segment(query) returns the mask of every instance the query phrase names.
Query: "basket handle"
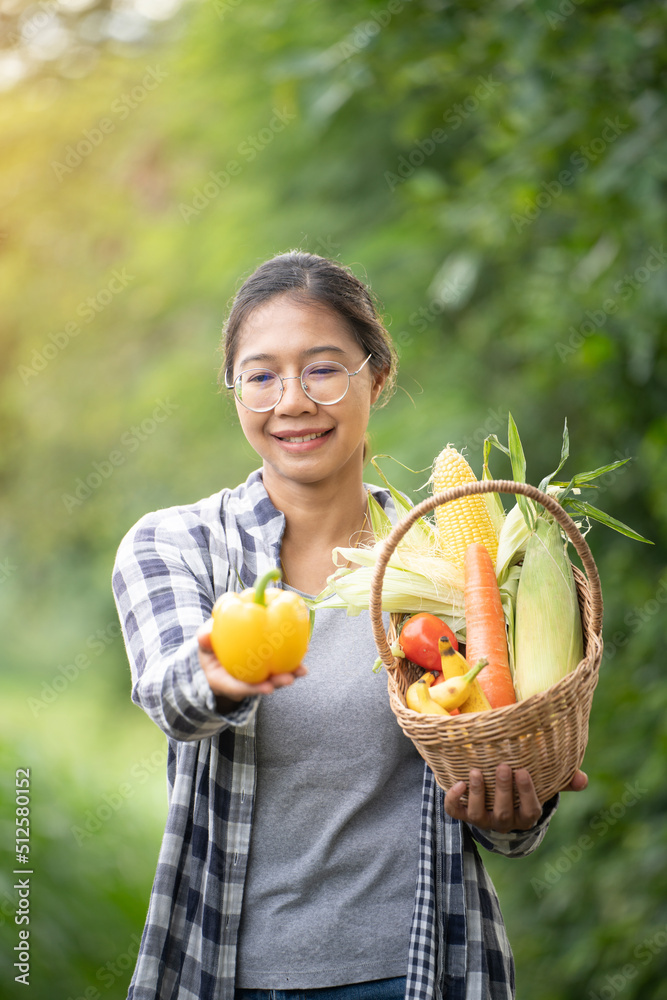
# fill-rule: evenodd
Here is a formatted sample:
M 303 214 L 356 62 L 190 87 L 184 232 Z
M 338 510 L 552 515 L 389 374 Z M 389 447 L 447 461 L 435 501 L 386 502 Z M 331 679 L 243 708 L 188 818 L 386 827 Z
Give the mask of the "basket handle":
M 371 581 L 369 608 L 374 638 L 380 657 L 387 668 L 392 669 L 394 665 L 394 657 L 391 651 L 384 628 L 381 605 L 383 576 L 390 558 L 396 546 L 419 518 L 442 504 L 471 495 L 495 492 L 502 493 L 522 494 L 537 502 L 553 515 L 564 530 L 581 559 L 591 590 L 592 613 L 591 625 L 597 635 L 601 632 L 603 606 L 599 574 L 589 546 L 573 520 L 560 504 L 552 497 L 531 485 L 508 480 L 480 480 L 450 488 L 425 499 L 410 510 L 394 527 L 385 540 L 377 559 Z

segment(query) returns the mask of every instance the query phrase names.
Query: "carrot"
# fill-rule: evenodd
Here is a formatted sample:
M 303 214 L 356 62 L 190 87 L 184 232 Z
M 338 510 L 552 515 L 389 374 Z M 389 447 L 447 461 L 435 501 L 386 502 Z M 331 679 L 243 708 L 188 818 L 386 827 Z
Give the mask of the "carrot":
M 485 546 L 480 543 L 472 543 L 467 546 L 464 560 L 465 580 L 466 660 L 471 667 L 484 657 L 490 661 L 477 680 L 493 709 L 515 703 L 516 699 L 509 665 L 505 623 L 499 589 L 491 559 Z

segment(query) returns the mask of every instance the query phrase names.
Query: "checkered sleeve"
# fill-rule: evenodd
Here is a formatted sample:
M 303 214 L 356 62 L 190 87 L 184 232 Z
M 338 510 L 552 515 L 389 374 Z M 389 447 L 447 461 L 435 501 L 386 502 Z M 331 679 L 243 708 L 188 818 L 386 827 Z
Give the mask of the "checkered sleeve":
M 190 516 L 173 508 L 147 515 L 136 524 L 121 542 L 114 566 L 112 584 L 132 674 L 132 698 L 169 737 L 183 741 L 207 739 L 229 725 L 244 725 L 255 708 L 254 702 L 243 702 L 229 718 L 217 713 L 215 698 L 199 663 L 196 631 L 210 616 L 214 600 L 214 589 L 205 529 Z
M 471 825 L 470 830 L 474 838 L 478 843 L 491 852 L 511 858 L 517 858 L 529 855 L 538 847 L 545 835 L 559 802 L 559 795 L 556 795 L 544 804 L 542 814 L 535 826 L 525 831 L 511 831 L 505 834 L 496 833 L 488 830 L 483 831 Z

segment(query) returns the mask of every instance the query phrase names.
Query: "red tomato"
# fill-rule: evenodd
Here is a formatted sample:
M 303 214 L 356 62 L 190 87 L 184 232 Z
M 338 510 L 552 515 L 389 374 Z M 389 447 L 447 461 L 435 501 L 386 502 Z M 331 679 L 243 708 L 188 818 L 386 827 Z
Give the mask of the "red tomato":
M 435 616 L 429 613 L 419 613 L 407 619 L 400 633 L 399 640 L 406 657 L 414 663 L 428 671 L 441 673 L 441 660 L 438 648 L 438 639 L 442 636 L 448 637 L 454 649 L 458 651 L 458 645 L 456 637 L 452 631 L 445 623 Z

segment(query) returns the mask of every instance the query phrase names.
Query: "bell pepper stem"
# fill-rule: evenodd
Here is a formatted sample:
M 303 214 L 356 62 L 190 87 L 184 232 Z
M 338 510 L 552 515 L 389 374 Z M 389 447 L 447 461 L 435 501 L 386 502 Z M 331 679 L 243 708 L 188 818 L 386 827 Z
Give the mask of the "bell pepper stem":
M 255 588 L 254 602 L 261 605 L 265 605 L 265 592 L 269 582 L 281 579 L 282 575 L 280 569 L 276 567 L 268 571 L 256 582 Z

